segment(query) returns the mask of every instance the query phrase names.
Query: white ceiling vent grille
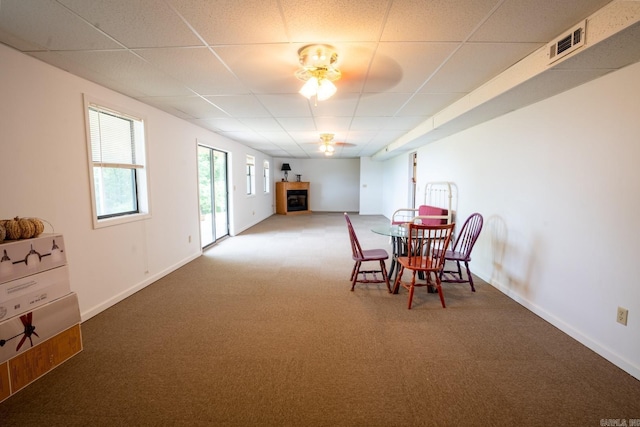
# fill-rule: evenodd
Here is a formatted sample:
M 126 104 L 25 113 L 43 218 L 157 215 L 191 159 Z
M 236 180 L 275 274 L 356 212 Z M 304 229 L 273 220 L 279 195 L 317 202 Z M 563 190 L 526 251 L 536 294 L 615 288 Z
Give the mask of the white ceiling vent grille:
M 585 42 L 585 38 L 586 20 L 557 38 L 548 45 L 549 64 L 554 62 L 583 46 Z

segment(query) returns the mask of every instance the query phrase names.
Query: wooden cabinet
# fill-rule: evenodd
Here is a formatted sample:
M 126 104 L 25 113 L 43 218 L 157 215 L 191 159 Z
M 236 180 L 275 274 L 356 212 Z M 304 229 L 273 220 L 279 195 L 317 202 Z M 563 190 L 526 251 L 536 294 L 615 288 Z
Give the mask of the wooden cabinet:
M 302 214 L 310 213 L 309 204 L 309 182 L 282 182 L 276 182 L 276 213 L 285 215 Z

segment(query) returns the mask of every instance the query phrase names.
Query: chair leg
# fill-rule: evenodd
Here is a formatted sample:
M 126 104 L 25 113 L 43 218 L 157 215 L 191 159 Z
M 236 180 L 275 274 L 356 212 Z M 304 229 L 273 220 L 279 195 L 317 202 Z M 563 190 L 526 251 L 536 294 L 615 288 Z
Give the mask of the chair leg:
M 352 275 L 352 284 L 351 291 L 354 291 L 355 286 L 360 269 L 361 263 L 360 261 L 357 261 L 354 267 L 354 272 L 356 273 Z
M 356 271 L 357 266 L 357 262 L 353 264 L 355 265 L 354 266 L 351 273 L 350 280 L 351 281 L 353 281 Z
M 416 270 L 412 270 L 412 278 L 409 290 L 408 307 L 408 309 L 411 309 L 412 301 L 414 293 L 415 287 L 416 274 Z
M 463 279 L 461 267 L 460 261 L 456 261 L 458 274 L 458 279 L 462 281 Z
M 441 302 L 443 308 L 446 308 L 443 292 L 442 286 L 441 285 L 441 281 L 438 275 L 436 274 L 434 274 L 436 283 L 436 286 Z
M 472 276 L 470 270 L 469 266 L 467 261 L 465 261 L 465 265 L 468 277 L 468 282 L 469 280 L 470 286 L 472 291 L 475 292 L 475 289 Z
M 398 293 L 399 288 L 402 275 L 404 270 L 403 266 L 399 264 L 398 269 L 394 283 L 394 288 L 393 286 L 392 293 L 394 294 Z
M 380 260 L 381 270 L 382 274 L 384 279 L 389 293 L 391 293 L 391 288 L 389 280 L 388 273 L 386 269 L 386 265 L 384 260 Z

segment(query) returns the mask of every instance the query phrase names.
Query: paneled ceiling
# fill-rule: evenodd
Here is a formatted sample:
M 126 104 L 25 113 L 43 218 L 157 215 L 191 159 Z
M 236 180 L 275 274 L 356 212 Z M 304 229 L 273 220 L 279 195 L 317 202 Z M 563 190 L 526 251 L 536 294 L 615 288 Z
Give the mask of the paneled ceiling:
M 542 47 L 569 28 L 607 5 L 611 0 L 329 0 L 323 2 L 301 0 L 0 0 L 0 42 L 34 57 L 275 157 L 312 158 L 324 156 L 318 151 L 319 133 L 335 133 L 335 140 L 350 144 L 337 146 L 336 158 L 371 156 L 415 130 L 422 123 Z M 293 76 L 298 67 L 297 49 L 311 43 L 327 43 L 336 47 L 342 78 L 336 82 L 337 95 L 316 104 L 297 93 L 303 83 Z

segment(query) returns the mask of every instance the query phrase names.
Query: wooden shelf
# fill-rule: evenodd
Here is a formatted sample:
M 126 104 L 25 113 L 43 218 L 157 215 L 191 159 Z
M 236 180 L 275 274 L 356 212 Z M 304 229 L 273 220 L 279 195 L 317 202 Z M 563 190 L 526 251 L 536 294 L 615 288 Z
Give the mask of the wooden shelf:
M 280 182 L 276 182 L 276 214 L 288 215 L 305 214 L 311 213 L 309 206 L 309 182 L 294 182 L 282 181 Z M 287 204 L 288 196 L 288 191 L 292 190 L 306 190 L 306 209 L 302 210 L 297 208 L 295 209 L 288 208 Z

